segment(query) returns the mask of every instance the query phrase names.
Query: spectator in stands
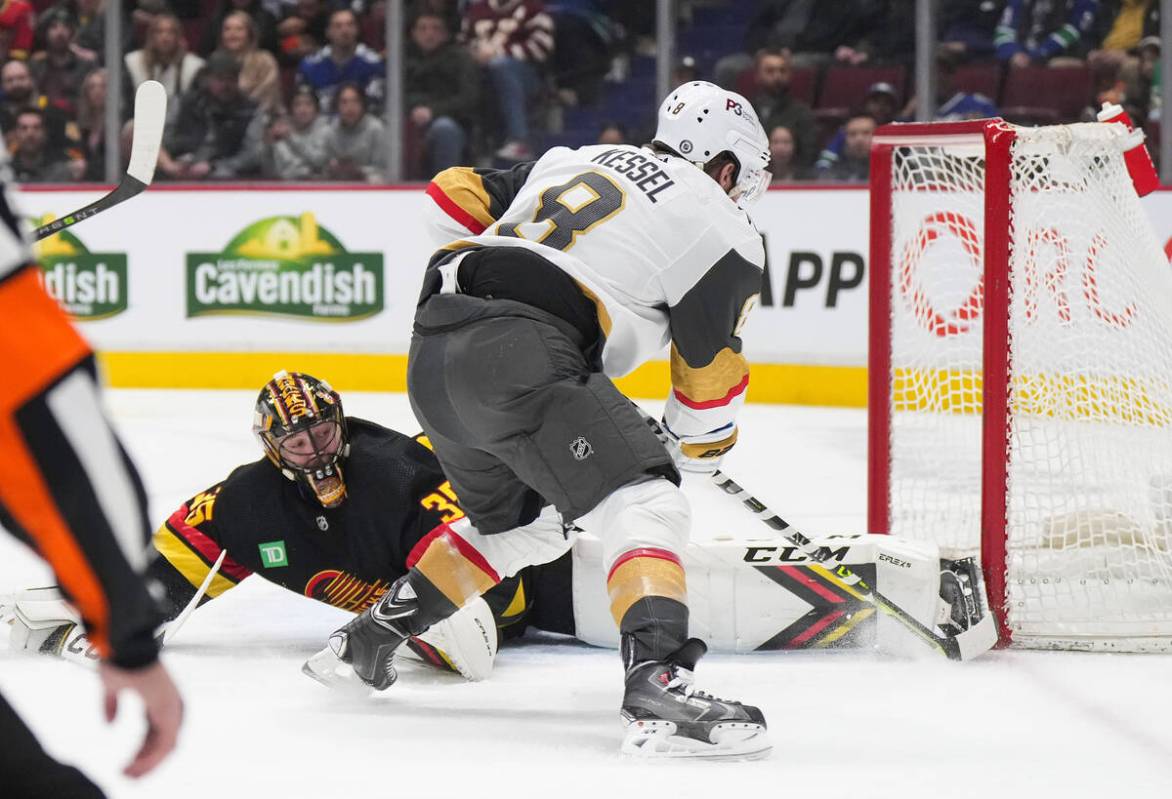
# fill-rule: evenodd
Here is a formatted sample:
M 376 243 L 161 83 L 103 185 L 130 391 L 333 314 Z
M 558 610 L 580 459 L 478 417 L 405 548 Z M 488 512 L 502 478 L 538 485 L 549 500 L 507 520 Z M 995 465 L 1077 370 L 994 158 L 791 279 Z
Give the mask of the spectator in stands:
M 844 44 L 835 50 L 835 61 L 854 65 L 867 64 L 913 64 L 915 54 L 916 0 L 887 0 L 873 27 L 864 33 L 856 44 Z
M 991 98 L 979 93 L 956 90 L 954 80 L 956 65 L 951 59 L 938 53 L 937 64 L 936 85 L 938 106 L 934 118 L 940 121 L 955 121 L 995 117 L 999 114 L 996 104 Z
M 331 15 L 330 9 L 323 0 L 296 0 L 296 2 L 277 26 L 282 64 L 297 65 L 304 58 L 319 50 L 327 41 L 326 33 Z
M 25 0 L 5 0 L 0 7 L 0 63 L 13 59 L 24 60 L 30 56 L 34 41 L 35 12 L 33 5 Z
M 880 24 L 885 7 L 885 0 L 758 0 L 756 13 L 747 28 L 745 53 L 720 58 L 715 67 L 716 83 L 728 87 L 736 86 L 736 76 L 752 65 L 753 58 L 748 55 L 767 47 L 788 51 L 795 67 L 822 67 L 835 62 L 858 64 L 866 58 L 855 49 L 866 34 Z
M 66 182 L 78 180 L 84 167 L 84 162 L 71 163 L 63 152 L 49 146 L 42 112 L 38 109 L 27 108 L 18 114 L 14 134 L 14 149 L 11 155 L 10 163 L 14 180 L 19 183 L 40 182 Z
M 105 29 L 104 0 L 76 0 L 72 7 L 78 22 L 76 42 L 79 46 L 95 54 L 99 63 L 104 63 Z M 132 45 L 133 27 L 125 23 L 122 27 L 122 52 L 128 51 Z
M 125 72 L 128 89 L 127 96 L 133 96 L 133 89 L 149 78 L 158 81 L 163 85 L 169 101 L 175 101 L 190 90 L 205 63 L 203 59 L 187 51 L 180 22 L 174 14 L 166 12 L 157 14 L 151 19 L 143 48 L 129 53 L 124 57 Z
M 75 105 L 84 77 L 97 66 L 95 57 L 76 45 L 76 20 L 69 12 L 61 8 L 53 8 L 43 14 L 38 25 L 39 39 L 44 42 L 45 49 L 35 53 L 30 60 L 30 68 L 35 82 L 50 104 L 71 116 L 75 113 Z
M 453 43 L 444 16 L 430 11 L 424 11 L 415 17 L 405 55 L 404 75 L 405 103 L 409 124 L 415 128 L 423 138 L 424 154 L 429 177 L 447 168 L 464 162 L 468 128 L 474 122 L 479 102 L 480 78 L 476 66 L 466 49 Z
M 64 152 L 77 145 L 79 137 L 75 124 L 65 112 L 54 106 L 48 104 L 47 98 L 39 92 L 27 62 L 12 59 L 0 69 L 0 92 L 3 98 L 0 102 L 0 125 L 10 152 L 15 145 L 15 136 L 18 114 L 28 108 L 34 108 L 41 111 L 49 150 Z
M 752 104 L 767 131 L 779 125 L 787 126 L 797 137 L 797 151 L 800 155 L 799 165 L 806 166 L 812 164 L 816 151 L 816 125 L 812 111 L 808 106 L 790 95 L 789 88 L 792 71 L 789 57 L 778 49 L 764 49 L 758 52 L 756 59 L 756 80 L 757 92 L 751 99 Z
M 313 87 L 323 104 L 332 105 L 334 94 L 343 83 L 353 83 L 366 93 L 367 99 L 376 105 L 381 102 L 385 71 L 385 67 L 379 55 L 359 42 L 359 23 L 356 14 L 351 9 L 339 9 L 330 14 L 326 33 L 327 45 L 315 53 L 302 59 L 298 69 L 298 82 Z
M 769 144 L 771 155 L 771 164 L 769 168 L 772 175 L 771 185 L 790 183 L 800 179 L 803 173 L 798 164 L 796 144 L 797 140 L 792 130 L 784 125 L 776 125 L 769 131 Z
M 260 0 L 221 0 L 217 8 L 204 32 L 203 40 L 200 44 L 201 52 L 210 52 L 218 46 L 224 20 L 231 14 L 237 12 L 244 12 L 251 18 L 256 36 L 256 46 L 275 55 L 281 51 L 278 38 L 276 17 L 266 9 Z
M 1147 36 L 1138 45 L 1138 64 L 1134 79 L 1127 84 L 1123 106 L 1127 108 L 1134 122 L 1142 127 L 1149 122 L 1158 122 L 1161 118 L 1161 90 L 1159 68 L 1161 56 L 1161 40 L 1156 36 Z M 1149 150 L 1159 149 L 1154 143 L 1149 143 Z
M 165 131 L 163 147 L 158 161 L 161 173 L 176 179 L 203 179 L 224 180 L 250 176 L 259 170 L 262 152 L 264 120 L 257 103 L 244 95 L 239 88 L 240 66 L 232 56 L 224 52 L 215 52 L 209 58 L 207 64 L 192 88 L 179 99 L 177 112 Z
M 1001 3 L 997 0 L 942 0 L 939 10 L 939 22 L 940 40 L 938 55 L 954 64 L 993 56 L 993 36 L 1001 13 Z
M 955 75 L 958 66 L 954 53 L 938 48 L 936 65 L 936 100 L 933 118 L 938 121 L 957 121 L 995 117 L 1000 114 L 996 103 L 986 95 L 957 89 L 955 83 Z M 909 119 L 915 116 L 918 105 L 918 98 L 913 96 L 901 111 L 902 118 Z M 878 124 L 886 124 L 881 118 Z
M 887 124 L 895 120 L 899 107 L 899 98 L 895 88 L 888 82 L 878 82 L 870 86 L 862 105 L 862 112 L 875 120 L 876 126 Z M 845 147 L 846 137 L 846 126 L 844 123 L 827 144 L 819 155 L 814 167 L 818 170 L 825 170 L 838 161 Z
M 557 87 L 559 100 L 567 106 L 592 105 L 598 101 L 604 78 L 611 66 L 611 57 L 624 32 L 607 12 L 605 0 L 559 0 L 549 5 L 548 12 L 553 23 L 554 45 L 547 67 Z
M 845 141 L 842 157 L 832 164 L 818 170 L 817 177 L 821 180 L 836 182 L 867 182 L 869 173 L 869 159 L 873 134 L 877 126 L 874 118 L 867 113 L 858 113 L 849 118 L 845 127 Z
M 337 88 L 334 98 L 335 119 L 331 122 L 329 133 L 326 139 L 326 177 L 333 180 L 379 183 L 385 181 L 387 146 L 384 128 L 380 120 L 367 112 L 367 96 L 357 84 L 347 83 Z
M 1134 102 L 1138 88 L 1141 42 L 1153 38 L 1157 41 L 1160 33 L 1159 4 L 1156 0 L 1115 0 L 1114 4 L 1104 8 L 1104 12 L 1115 12 L 1113 17 L 1103 14 L 1109 18 L 1101 48 L 1089 52 L 1087 61 L 1094 78 L 1098 102 L 1112 102 L 1126 106 L 1134 119 L 1136 118 L 1130 103 Z
M 240 89 L 243 94 L 257 102 L 263 112 L 270 115 L 277 112 L 283 107 L 279 69 L 276 60 L 272 53 L 257 48 L 257 34 L 252 17 L 244 11 L 235 11 L 227 15 L 222 22 L 219 49 L 234 58 L 240 66 Z
M 1080 65 L 1087 52 L 1095 43 L 1090 36 L 1095 28 L 1096 15 L 1099 9 L 1099 0 L 1008 0 L 995 33 L 994 42 L 997 58 L 1012 67 L 1021 67 L 1033 64 L 1058 67 Z
M 461 24 L 460 5 L 466 5 L 466 0 L 420 0 L 416 0 L 413 9 L 415 15 L 429 13 L 441 16 L 444 20 L 446 29 L 451 32 L 459 31 Z M 376 5 L 381 0 L 375 0 Z
M 266 133 L 265 163 L 265 176 L 286 180 L 306 181 L 321 179 L 327 163 L 327 142 L 330 135 L 328 122 L 320 116 L 319 101 L 312 89 L 307 86 L 301 86 L 296 89 L 291 100 L 289 116 L 277 119 Z
M 107 96 L 107 74 L 105 68 L 98 68 L 89 72 L 83 81 L 77 103 L 77 124 L 80 135 L 80 151 L 85 163 L 85 167 L 80 180 L 99 182 L 105 179 L 105 156 L 106 150 L 105 127 L 105 107 Z
M 627 129 L 622 123 L 615 121 L 604 122 L 601 128 L 597 141 L 598 144 L 615 145 L 629 144 L 629 137 Z
M 500 117 L 505 129 L 505 143 L 496 153 L 496 157 L 509 161 L 524 161 L 534 157 L 530 141 L 529 104 L 541 89 L 541 65 L 547 61 L 554 47 L 553 24 L 541 0 L 476 0 L 465 9 L 461 33 L 470 46 L 474 59 L 488 70 L 496 95 Z

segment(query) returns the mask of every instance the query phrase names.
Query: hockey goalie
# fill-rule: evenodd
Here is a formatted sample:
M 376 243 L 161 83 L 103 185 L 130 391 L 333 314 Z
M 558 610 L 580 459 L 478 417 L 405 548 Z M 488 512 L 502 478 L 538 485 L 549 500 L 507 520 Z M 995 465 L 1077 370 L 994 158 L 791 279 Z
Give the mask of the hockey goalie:
M 305 374 L 281 372 L 260 391 L 253 428 L 266 454 L 186 501 L 158 528 L 153 540 L 157 554 L 148 575 L 162 587 L 168 621 L 159 638 L 169 638 L 190 611 L 224 595 L 253 574 L 299 594 L 358 614 L 372 605 L 393 582 L 406 573 L 439 530 L 463 514 L 426 442 L 343 413 L 341 396 L 324 381 Z M 898 625 L 884 626 L 876 607 L 830 569 L 814 563 L 703 477 L 690 476 L 685 483 L 698 533 L 684 554 L 694 635 L 719 652 L 800 649 L 902 649 L 910 634 Z M 582 532 L 572 551 L 550 564 L 523 569 L 453 616 L 409 642 L 410 651 L 425 663 L 477 680 L 489 676 L 499 645 L 532 630 L 571 636 L 592 645 L 618 647 L 619 635 L 606 593 L 601 541 Z M 934 545 L 883 535 L 832 535 L 814 542 L 829 549 L 831 563 L 845 565 L 927 627 L 947 635 L 967 630 L 984 616 L 980 576 L 971 561 L 950 559 Z M 26 590 L 4 598 L 0 607 L 11 647 L 82 660 L 93 657 L 78 617 L 54 588 Z M 336 669 L 348 669 L 326 648 L 306 665 L 310 676 L 330 684 Z

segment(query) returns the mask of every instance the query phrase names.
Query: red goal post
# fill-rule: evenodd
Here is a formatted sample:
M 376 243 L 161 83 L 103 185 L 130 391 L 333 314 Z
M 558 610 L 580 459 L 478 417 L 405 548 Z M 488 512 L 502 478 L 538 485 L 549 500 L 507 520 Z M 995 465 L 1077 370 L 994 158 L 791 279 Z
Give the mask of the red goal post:
M 1165 351 L 1172 338 L 1172 275 L 1130 184 L 1121 154 L 1122 126 L 1092 123 L 1025 130 L 996 119 L 946 123 L 884 125 L 876 133 L 871 154 L 868 529 L 935 541 L 951 551 L 980 555 L 989 598 L 1003 643 L 1048 648 L 1167 650 L 1172 641 L 1172 359 Z

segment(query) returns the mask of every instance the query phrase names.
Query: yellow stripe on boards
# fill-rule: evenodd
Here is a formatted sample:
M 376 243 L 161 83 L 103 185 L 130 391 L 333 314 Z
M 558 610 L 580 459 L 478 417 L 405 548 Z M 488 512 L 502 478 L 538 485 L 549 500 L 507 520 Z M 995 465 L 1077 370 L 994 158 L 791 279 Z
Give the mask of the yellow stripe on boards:
M 406 354 L 311 352 L 142 352 L 104 351 L 97 354 L 107 385 L 118 388 L 259 389 L 280 369 L 305 372 L 329 381 L 339 391 L 406 392 Z M 865 407 L 868 394 L 865 367 L 752 363 L 748 402 L 853 407 Z M 662 400 L 670 392 L 669 362 L 657 361 L 645 364 L 627 376 L 614 381 L 621 391 L 631 397 Z

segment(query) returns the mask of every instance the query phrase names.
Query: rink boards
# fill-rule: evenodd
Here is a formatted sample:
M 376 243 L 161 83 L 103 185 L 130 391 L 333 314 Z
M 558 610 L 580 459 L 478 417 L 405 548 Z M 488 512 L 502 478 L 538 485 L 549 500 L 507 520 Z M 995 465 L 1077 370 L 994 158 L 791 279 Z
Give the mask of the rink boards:
M 406 354 L 421 272 L 432 248 L 421 226 L 427 198 L 419 187 L 324 187 L 280 185 L 233 188 L 157 186 L 145 196 L 43 242 L 38 252 L 49 290 L 63 303 L 101 354 L 108 381 L 115 386 L 215 388 L 255 387 L 279 367 L 321 373 L 344 390 L 404 390 Z M 760 304 L 743 332 L 745 350 L 753 365 L 749 401 L 862 407 L 866 400 L 868 194 L 864 188 L 824 187 L 771 191 L 753 211 L 766 240 L 768 267 Z M 40 223 L 94 200 L 101 192 L 36 188 L 21 195 L 25 214 Z M 621 381 L 625 391 L 636 396 L 664 396 L 669 382 L 665 361 L 647 365 Z M 1172 193 L 1159 192 L 1145 201 L 1161 242 L 1172 234 Z

